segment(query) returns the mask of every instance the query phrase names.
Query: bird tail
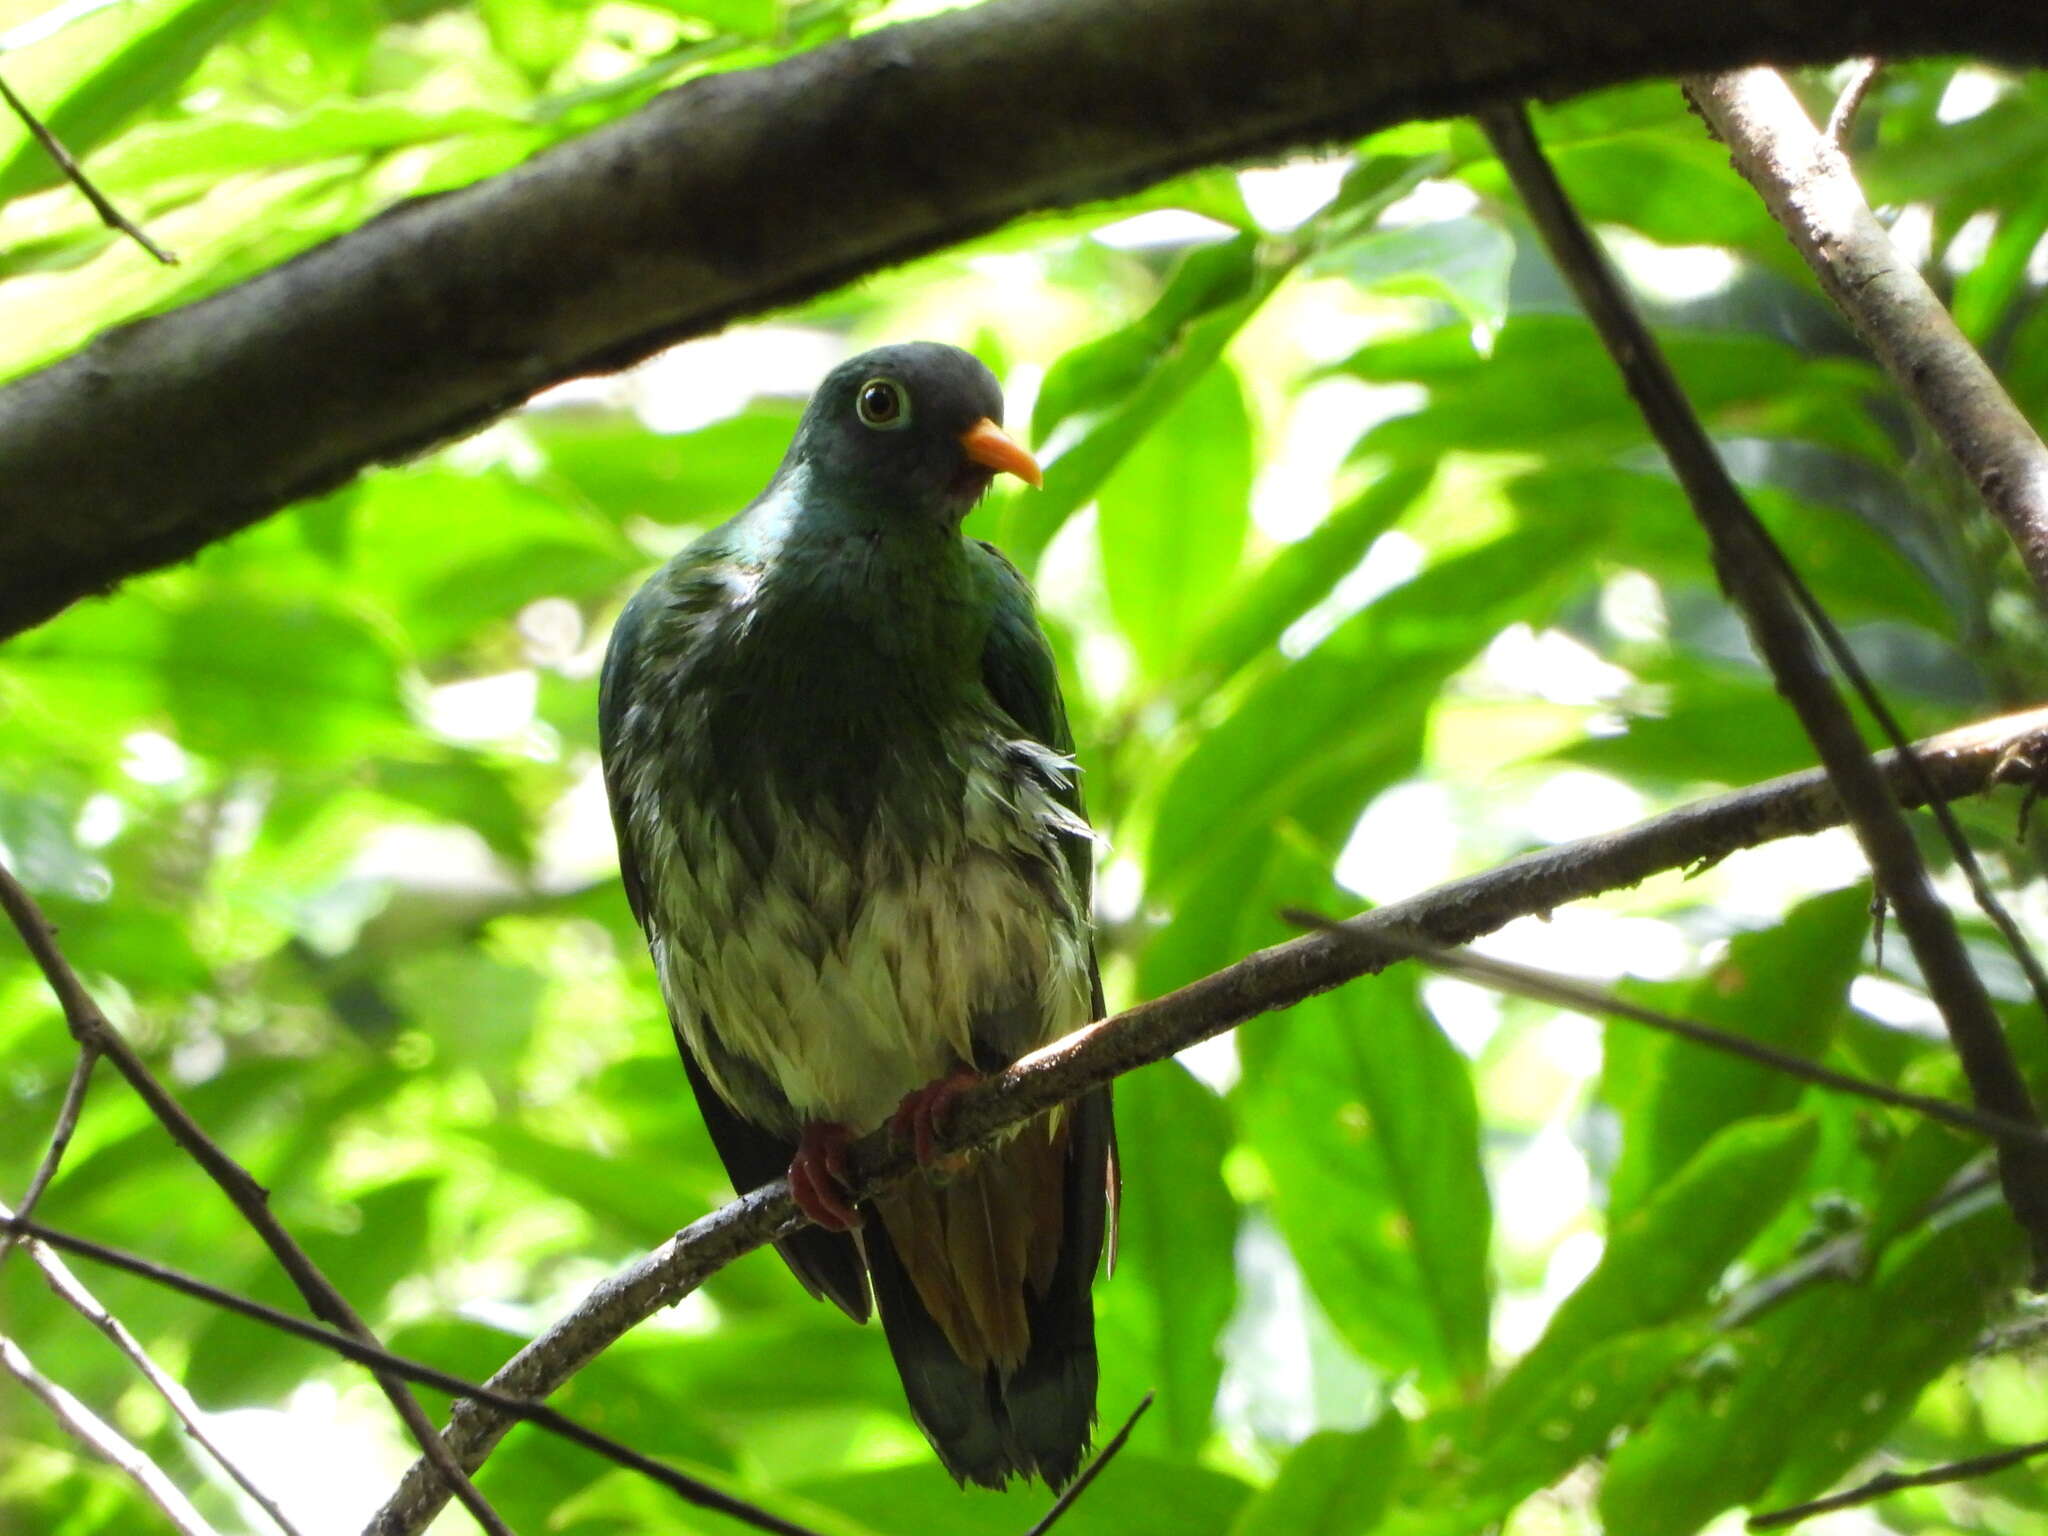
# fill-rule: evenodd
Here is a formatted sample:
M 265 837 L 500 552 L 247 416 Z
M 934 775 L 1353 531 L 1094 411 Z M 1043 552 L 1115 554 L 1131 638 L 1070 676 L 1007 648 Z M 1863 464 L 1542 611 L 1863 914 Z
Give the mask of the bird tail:
M 1038 1476 L 1055 1488 L 1072 1479 L 1085 1452 L 1095 1414 L 1097 1369 L 1090 1288 L 1102 1249 L 1114 1164 L 1110 1101 L 1106 1088 L 1069 1107 L 1057 1120 L 1040 1119 L 941 1183 L 914 1179 L 876 1202 L 878 1216 L 862 1232 L 876 1304 L 914 1416 L 947 1469 L 959 1480 L 1000 1489 L 1012 1476 Z

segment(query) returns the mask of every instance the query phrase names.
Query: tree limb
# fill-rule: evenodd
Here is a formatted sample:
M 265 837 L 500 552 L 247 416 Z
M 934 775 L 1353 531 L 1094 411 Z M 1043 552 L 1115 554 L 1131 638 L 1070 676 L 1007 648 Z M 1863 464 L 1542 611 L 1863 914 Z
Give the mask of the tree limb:
M 1741 849 L 1841 824 L 1841 802 L 1826 774 L 1813 769 L 1697 803 L 1624 830 L 1559 845 L 1352 918 L 1336 933 L 1315 933 L 1263 950 L 1181 989 L 1074 1032 L 962 1095 L 939 1142 L 946 1150 L 969 1148 L 1049 1107 L 1240 1024 L 1377 970 L 1398 957 L 1398 942 L 1372 952 L 1375 935 L 1421 935 L 1441 945 L 1464 944 L 1513 920 L 1675 870 L 1697 870 Z M 802 1224 L 783 1180 L 776 1180 L 707 1215 L 607 1279 L 490 1378 L 492 1389 L 530 1400 L 545 1398 L 638 1323 L 686 1295 L 725 1264 Z M 1937 794 L 1951 799 L 2048 771 L 2048 708 L 1987 721 L 1918 743 L 1916 753 Z M 368 1536 L 417 1536 L 445 1502 L 430 1469 L 416 1463 L 367 1529 Z M 511 1422 L 487 1407 L 461 1400 L 452 1406 L 445 1442 L 465 1467 L 479 1467 Z M 858 1194 L 912 1171 L 909 1150 L 891 1144 L 885 1128 L 852 1149 Z M 1873 759 L 1902 803 L 1917 804 L 1919 780 L 1890 752 Z
M 79 354 L 0 391 L 0 637 L 136 573 L 178 560 L 287 504 L 480 425 L 548 384 L 638 360 L 658 348 L 981 234 L 1022 215 L 1128 192 L 1190 168 L 1324 145 L 1409 118 L 1458 114 L 1506 97 L 1551 97 L 1656 74 L 1878 54 L 1893 59 L 1959 51 L 2048 65 L 2048 11 L 2032 0 L 1931 7 L 1922 0 L 1733 1 L 1708 7 L 1685 0 L 1482 0 L 1451 7 L 1424 0 L 1296 0 L 1264 6 L 1249 29 L 1240 0 L 996 0 L 809 51 L 762 70 L 701 77 L 633 115 L 469 188 L 405 204 L 358 230 L 213 297 L 109 332 Z
M 1685 79 L 1688 94 L 1834 301 L 1903 393 L 1930 423 L 1988 508 L 2008 530 L 2038 591 L 2048 597 L 2048 448 L 1916 269 L 1902 258 L 1867 203 L 1852 168 L 1836 144 L 1818 132 L 1783 78 L 1771 69 L 1760 68 Z
M 1920 967 L 1978 1105 L 2008 1119 L 2038 1124 L 2040 1119 L 1982 979 L 1968 957 L 1953 916 L 1934 891 L 1908 824 L 1866 750 L 1846 703 L 1834 687 L 1792 593 L 1798 580 L 1730 477 L 1658 345 L 1561 188 L 1520 107 L 1492 108 L 1481 118 L 1548 249 L 1596 328 L 1706 532 L 1722 586 L 1842 797 L 1852 829 Z M 1998 1156 L 2005 1203 L 2031 1243 L 2036 1288 L 2048 1287 L 2048 1153 L 2029 1141 L 2001 1141 Z

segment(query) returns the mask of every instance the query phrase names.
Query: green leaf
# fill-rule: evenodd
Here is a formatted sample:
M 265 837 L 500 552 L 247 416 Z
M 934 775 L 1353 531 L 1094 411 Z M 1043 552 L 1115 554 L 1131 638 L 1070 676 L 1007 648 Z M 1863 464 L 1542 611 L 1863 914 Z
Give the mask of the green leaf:
M 1378 536 L 1392 527 L 1427 491 L 1434 475 L 1431 466 L 1391 466 L 1365 490 L 1332 513 L 1304 538 L 1282 547 L 1260 571 L 1223 593 L 1220 612 L 1195 643 L 1182 688 L 1187 697 L 1199 697 L 1261 655 L 1274 649 L 1284 631 L 1330 593 L 1344 575 L 1356 568 Z
M 1549 1384 L 1600 1343 L 1617 1336 L 1679 1319 L 1700 1306 L 1724 1271 L 1791 1195 L 1818 1142 L 1816 1121 L 1806 1114 L 1737 1122 L 1714 1137 L 1646 1203 L 1612 1229 L 1599 1265 L 1559 1307 L 1544 1333 L 1492 1392 L 1486 1411 L 1497 1437 L 1541 1399 Z
M 309 604 L 273 605 L 246 593 L 222 591 L 181 606 L 168 614 L 162 662 L 166 701 L 178 741 L 192 749 L 232 761 L 271 760 L 304 763 L 344 763 L 407 739 L 409 724 L 394 656 L 369 628 L 340 613 Z
M 1809 1060 L 1822 1056 L 1847 1008 L 1848 986 L 1857 973 L 1870 922 L 1867 889 L 1857 886 L 1803 902 L 1772 928 L 1738 935 L 1713 969 L 1688 989 L 1674 1010 L 1682 1016 Z M 1739 1119 L 1782 1112 L 1797 1103 L 1805 1086 L 1775 1070 L 1675 1038 L 1661 1037 L 1631 1069 L 1631 1108 L 1624 1121 L 1622 1154 L 1611 1177 L 1610 1216 L 1621 1221 L 1661 1191 L 1718 1131 Z
M 1453 307 L 1469 324 L 1497 330 L 1508 318 L 1508 276 L 1515 252 L 1515 240 L 1490 218 L 1466 217 L 1402 227 L 1343 244 L 1319 255 L 1310 269 L 1318 275 L 1340 275 L 1364 289 L 1395 295 L 1437 298 Z
M 1225 364 L 1209 368 L 1111 474 L 1098 495 L 1099 538 L 1111 611 L 1149 676 L 1173 676 L 1192 635 L 1228 585 L 1240 559 L 1248 527 L 1252 471 L 1251 425 L 1235 373 Z
M 1994 1204 L 1897 1247 L 1869 1286 L 1825 1283 L 1795 1296 L 1733 1344 L 1733 1380 L 1670 1395 L 1645 1427 L 1612 1456 L 1599 1501 L 1608 1528 L 1649 1536 L 1685 1536 L 1725 1509 L 1745 1504 L 1758 1509 L 1811 1496 L 1840 1476 L 1908 1409 L 1919 1390 L 1972 1339 L 2017 1272 L 2022 1248 L 2009 1216 Z
M 1213 1404 L 1223 1367 L 1218 1339 L 1236 1304 L 1237 1207 L 1223 1182 L 1220 1165 L 1232 1139 L 1229 1115 L 1221 1101 L 1176 1063 L 1165 1062 L 1122 1078 L 1116 1085 L 1116 1114 L 1123 1189 L 1117 1269 L 1096 1292 L 1105 1402 L 1156 1389 L 1159 1403 L 1147 1427 L 1176 1451 L 1191 1454 L 1208 1438 Z
M 1338 198 L 1290 242 L 1266 244 L 1248 233 L 1191 251 L 1150 310 L 1136 322 L 1064 354 L 1049 371 L 1033 408 L 1031 438 L 1049 458 L 1040 494 L 1009 500 L 997 541 L 1028 571 L 1067 517 L 1095 495 L 1117 464 L 1214 363 L 1224 348 L 1319 239 L 1332 239 L 1368 224 L 1440 163 L 1432 157 L 1377 157 L 1354 168 Z
M 1412 973 L 1363 980 L 1304 1004 L 1241 1039 L 1245 1078 L 1236 1095 L 1246 1136 L 1271 1175 L 1273 1214 L 1322 1307 L 1349 1343 L 1389 1371 L 1414 1370 L 1428 1389 L 1472 1385 L 1484 1374 L 1488 1356 L 1490 1203 L 1480 1162 L 1478 1114 L 1469 1065 L 1420 1004 Z
M 1424 334 L 1404 333 L 1363 347 L 1340 365 L 1343 370 L 1373 383 L 1415 382 L 1430 388 L 1428 406 L 1385 422 L 1365 434 L 1355 452 L 1430 459 L 1449 450 L 1540 453 L 1565 462 L 1603 456 L 1649 442 L 1649 432 L 1591 327 L 1575 317 L 1521 313 L 1507 320 L 1487 357 L 1477 352 L 1467 326 Z M 1757 436 L 1806 438 L 1882 465 L 1895 457 L 1889 442 L 1869 420 L 1865 401 L 1875 382 L 1869 366 L 1840 359 L 1815 360 L 1770 337 L 1732 332 L 1669 331 L 1658 337 L 1694 408 L 1715 431 Z
M 1174 894 L 1235 840 L 1229 834 L 1240 827 L 1272 828 L 1317 802 L 1321 812 L 1311 831 L 1336 846 L 1373 792 L 1409 772 L 1420 753 L 1422 727 L 1443 679 L 1471 660 L 1514 617 L 1540 624 L 1563 594 L 1589 578 L 1583 551 L 1594 529 L 1567 517 L 1525 527 L 1435 564 L 1347 620 L 1309 654 L 1263 681 L 1224 721 L 1206 734 L 1167 784 L 1162 796 L 1148 862 L 1149 886 L 1161 896 Z
M 1356 1431 L 1319 1433 L 1306 1438 L 1290 1452 L 1273 1483 L 1245 1505 L 1231 1529 L 1231 1536 L 1351 1536 L 1376 1529 L 1408 1459 L 1408 1426 L 1399 1413 L 1387 1408 L 1371 1425 Z

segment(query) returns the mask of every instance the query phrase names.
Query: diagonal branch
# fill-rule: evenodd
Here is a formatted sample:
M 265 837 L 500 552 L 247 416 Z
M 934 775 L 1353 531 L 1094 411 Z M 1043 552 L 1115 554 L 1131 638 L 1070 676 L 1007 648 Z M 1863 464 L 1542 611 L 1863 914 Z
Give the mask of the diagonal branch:
M 14 1340 L 0 1334 L 0 1366 L 42 1402 L 70 1436 L 128 1476 L 181 1536 L 217 1536 L 216 1532 L 164 1472 L 150 1458 L 62 1386 L 45 1376 Z
M 150 1356 L 138 1338 L 91 1292 L 62 1259 L 42 1243 L 8 1236 L 6 1251 L 22 1242 L 56 1294 L 109 1339 L 163 1399 L 188 1435 L 258 1507 L 284 1536 L 299 1536 L 299 1532 L 275 1501 L 264 1492 L 222 1448 L 207 1429 L 201 1409 L 183 1385 Z M 0 1202 L 0 1221 L 26 1220 L 33 1213 L 25 1208 L 14 1212 Z
M 160 264 L 176 264 L 178 257 L 155 243 L 141 227 L 130 220 L 105 195 L 91 179 L 63 143 L 17 94 L 4 78 L 0 78 L 0 99 L 14 114 L 65 176 L 87 201 L 107 227 L 130 238 Z
M 1319 147 L 1415 117 L 1448 117 L 1509 96 L 1559 96 L 1632 79 L 1756 62 L 1815 63 L 1862 51 L 1896 59 L 1962 51 L 2048 64 L 2048 9 L 2031 0 L 1942 7 L 1919 0 L 1727 0 L 1709 7 L 1683 0 L 1470 0 L 1455 7 L 1415 0 L 1274 0 L 1248 35 L 1242 0 L 992 0 L 804 52 L 766 69 L 703 76 L 619 121 L 473 186 L 402 205 L 355 231 L 213 297 L 109 332 L 79 354 L 0 391 L 0 637 L 138 572 L 174 562 L 294 501 L 482 424 L 537 391 L 980 235 L 1023 215 L 1123 194 L 1189 169 Z
M 1836 143 L 1816 130 L 1785 80 L 1772 69 L 1758 68 L 1686 79 L 1685 90 L 1837 305 L 1903 393 L 1930 423 L 1988 508 L 2008 530 L 2039 593 L 2048 598 L 2048 448 L 1914 266 L 1902 257 L 1869 206 L 1849 163 Z
M 775 1536 L 817 1536 L 813 1531 L 722 1492 L 624 1444 L 592 1430 L 552 1408 L 498 1392 L 361 1339 L 352 1334 L 307 1321 L 153 1261 L 19 1217 L 0 1217 L 0 1231 L 100 1262 L 320 1346 L 380 1373 L 488 1403 L 495 1410 L 535 1425 L 653 1479 L 691 1503 L 717 1511 Z
M 0 907 L 12 921 L 59 1002 L 69 1028 L 82 1051 L 105 1057 L 139 1095 L 178 1145 L 213 1179 L 278 1260 L 316 1316 L 374 1346 L 374 1333 L 269 1210 L 267 1191 L 213 1141 L 171 1095 L 98 1007 L 56 944 L 54 928 L 10 871 L 0 865 Z M 378 1373 L 378 1383 L 441 1477 L 490 1536 L 513 1536 L 444 1447 L 431 1420 L 400 1378 Z
M 1583 305 L 1708 534 L 1721 583 L 1840 794 L 1879 891 L 1892 907 L 1942 1016 L 1977 1105 L 2009 1120 L 2040 1123 L 1983 981 L 1969 958 L 1952 915 L 1935 894 L 1905 817 L 1866 751 L 1846 704 L 1836 691 L 1792 596 L 1789 569 L 1726 470 L 1654 339 L 1556 179 L 1520 107 L 1488 111 L 1481 120 L 1554 259 Z M 2030 1142 L 2003 1141 L 1998 1162 L 2006 1203 L 2032 1244 L 2036 1285 L 2048 1286 L 2048 1153 Z
M 1740 849 L 1841 824 L 1841 802 L 1825 772 L 1807 771 L 1700 802 L 1618 832 L 1561 844 L 1347 921 L 1341 934 L 1313 933 L 1253 954 L 1201 980 L 1078 1031 L 962 1095 L 940 1142 L 948 1150 L 973 1146 L 1051 1106 L 1247 1021 L 1373 972 L 1397 957 L 1397 945 L 1370 950 L 1379 935 L 1420 935 L 1439 945 L 1461 945 L 1523 917 L 1672 871 L 1706 867 Z M 531 1400 L 547 1397 L 636 1324 L 685 1296 L 725 1264 L 801 1224 L 784 1180 L 777 1180 L 702 1218 L 606 1280 L 491 1377 L 492 1388 Z M 1971 795 L 2013 775 L 2029 779 L 2048 768 L 2048 708 L 1991 720 L 1921 742 L 1915 751 L 1938 795 Z M 372 1536 L 416 1536 L 444 1503 L 430 1470 L 417 1463 L 368 1528 Z M 511 1421 L 474 1401 L 456 1402 L 444 1438 L 466 1467 L 480 1466 Z M 911 1171 L 911 1155 L 878 1131 L 854 1148 L 853 1164 L 863 1191 Z M 1893 791 L 1911 805 L 1920 790 L 1894 753 L 1874 759 Z
M 32 1217 L 44 1191 L 61 1163 L 75 1131 L 99 1052 L 91 1046 L 81 1046 L 48 1144 L 15 1213 L 22 1217 Z M 0 1266 L 4 1266 L 15 1245 L 12 1239 L 0 1238 Z

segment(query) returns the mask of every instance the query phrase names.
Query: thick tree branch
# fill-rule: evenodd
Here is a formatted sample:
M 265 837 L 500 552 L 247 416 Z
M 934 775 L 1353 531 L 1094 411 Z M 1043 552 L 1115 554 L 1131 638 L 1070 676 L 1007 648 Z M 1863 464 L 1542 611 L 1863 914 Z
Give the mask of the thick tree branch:
M 1932 425 L 1988 508 L 2008 530 L 2037 589 L 2048 596 L 2048 449 L 1916 269 L 1901 257 L 1865 199 L 1851 166 L 1837 145 L 1817 130 L 1783 78 L 1771 69 L 1760 68 L 1686 79 L 1685 89 L 1833 300 L 1902 391 Z
M 1654 339 L 1558 182 L 1520 107 L 1490 109 L 1481 119 L 1552 255 L 1602 339 L 1708 536 L 1721 583 L 1845 803 L 1850 823 L 1873 873 L 1877 890 L 1894 911 L 1952 1041 L 1977 1105 L 2005 1118 L 2038 1125 L 2039 1117 L 1986 989 L 1963 945 L 1954 918 L 1936 894 L 1905 819 L 1866 751 L 1847 705 L 1834 688 L 1793 595 L 1797 580 L 1726 470 Z M 1998 1152 L 2006 1205 L 2031 1241 L 2036 1287 L 2048 1287 L 2048 1153 L 2028 1141 L 2005 1141 Z
M 963 1095 L 940 1142 L 949 1150 L 974 1145 L 1042 1110 L 1256 1017 L 1376 971 L 1399 957 L 1399 939 L 1374 952 L 1374 936 L 1420 935 L 1439 945 L 1463 944 L 1521 918 L 1666 872 L 1706 867 L 1740 849 L 1841 824 L 1841 803 L 1825 772 L 1811 770 L 1701 802 L 1618 832 L 1560 845 L 1353 918 L 1336 933 L 1318 932 L 1260 951 L 1187 987 L 1083 1028 Z M 492 1389 L 527 1399 L 544 1399 L 636 1324 L 686 1295 L 725 1264 L 801 1224 L 784 1181 L 777 1180 L 702 1218 L 604 1282 L 490 1378 Z M 1972 794 L 2004 780 L 2031 781 L 2048 767 L 2048 708 L 1991 720 L 1922 742 L 1916 748 L 1928 782 L 1946 799 Z M 372 1536 L 411 1536 L 425 1529 L 445 1500 L 430 1469 L 417 1463 L 368 1528 Z M 509 1426 L 507 1418 L 471 1401 L 453 1405 L 445 1440 L 465 1467 L 479 1467 Z M 883 1131 L 860 1142 L 852 1156 L 863 1190 L 910 1172 L 912 1158 Z M 1915 805 L 1920 781 L 1890 752 L 1874 759 L 1894 793 Z
M 1931 7 L 1920 0 L 1734 1 L 1707 7 L 1685 0 L 1480 0 L 1452 7 L 1425 0 L 1294 0 L 1262 7 L 1251 27 L 1238 0 L 996 0 L 804 53 L 767 69 L 700 78 L 625 119 L 462 191 L 407 204 L 355 232 L 208 300 L 110 332 L 80 354 L 0 392 L 0 635 L 11 634 L 135 573 L 177 560 L 293 501 L 481 424 L 549 383 L 642 358 L 657 348 L 985 232 L 1023 214 L 1123 193 L 1193 167 L 1326 144 L 1412 117 L 1457 114 L 1503 98 L 1550 97 L 1653 74 L 1826 61 L 1857 51 L 1897 58 L 1961 51 L 2048 64 L 2048 11 L 2032 0 Z

